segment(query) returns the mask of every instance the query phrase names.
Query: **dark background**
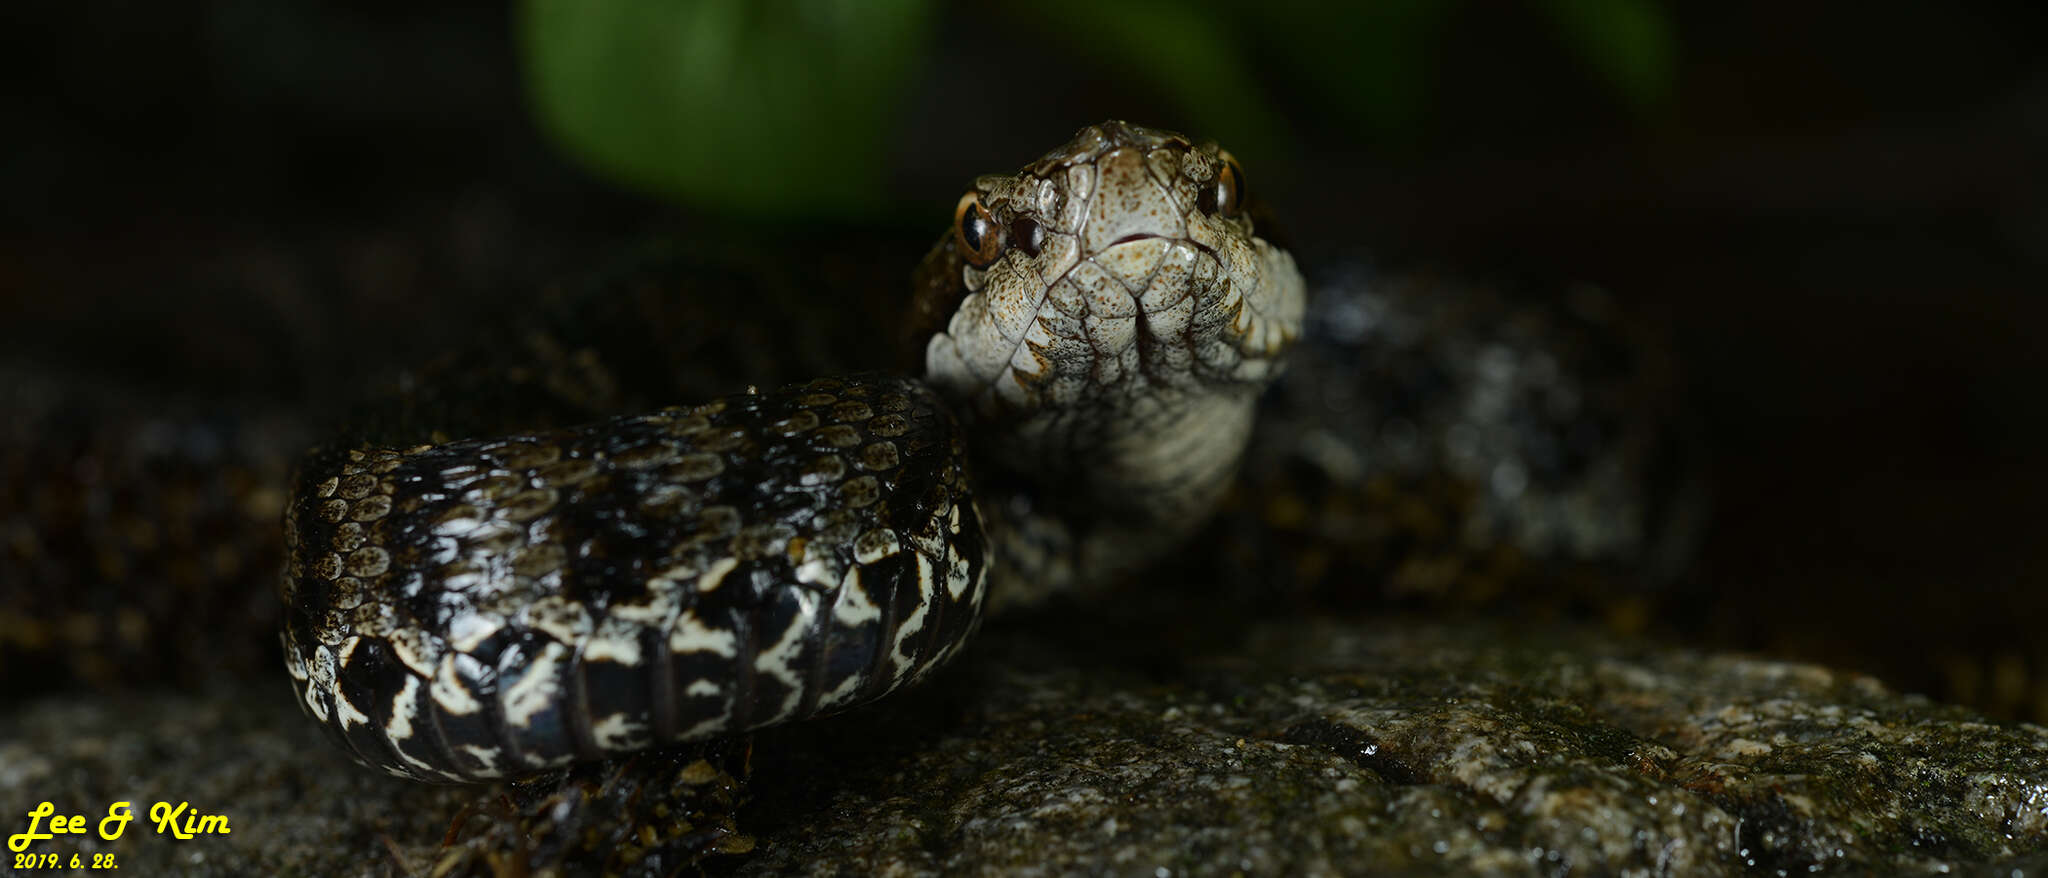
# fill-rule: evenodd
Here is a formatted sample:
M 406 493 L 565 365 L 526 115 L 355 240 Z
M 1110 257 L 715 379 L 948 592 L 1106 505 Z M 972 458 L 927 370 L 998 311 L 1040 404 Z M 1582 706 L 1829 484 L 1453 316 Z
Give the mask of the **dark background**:
M 531 37 L 507 7 L 226 1 L 196 4 L 85 2 L 13 10 L 0 224 L 0 365 L 85 377 L 166 399 L 230 397 L 309 407 L 385 364 L 419 356 L 470 318 L 569 273 L 649 222 L 754 248 L 840 246 L 906 275 L 972 174 L 1016 166 L 1082 124 L 1110 117 L 1213 134 L 1237 150 L 1302 247 L 1305 268 L 1366 259 L 1600 283 L 1641 314 L 1670 322 L 1711 449 L 1715 506 L 1697 578 L 1713 596 L 1685 626 L 1717 643 L 1843 664 L 2005 715 L 2048 717 L 2048 562 L 2042 328 L 2048 321 L 2048 16 L 2033 4 L 1782 3 L 1649 4 L 1664 37 L 1631 56 L 1627 34 L 1574 43 L 1554 4 L 1381 4 L 1430 11 L 1427 27 L 1294 16 L 1261 26 L 1258 9 L 1207 7 L 1207 32 L 1241 52 L 1225 70 L 1257 78 L 1245 93 L 1164 63 L 1131 61 L 1128 38 L 1096 37 L 1066 19 L 978 4 L 933 9 L 917 39 L 881 51 L 906 63 L 862 160 L 842 163 L 829 132 L 800 134 L 820 168 L 876 184 L 854 205 L 690 196 L 596 161 L 532 112 Z M 688 164 L 714 177 L 759 173 L 695 155 Z M 1620 75 L 1597 60 L 1614 47 L 1641 62 Z M 702 130 L 745 153 L 752 131 Z

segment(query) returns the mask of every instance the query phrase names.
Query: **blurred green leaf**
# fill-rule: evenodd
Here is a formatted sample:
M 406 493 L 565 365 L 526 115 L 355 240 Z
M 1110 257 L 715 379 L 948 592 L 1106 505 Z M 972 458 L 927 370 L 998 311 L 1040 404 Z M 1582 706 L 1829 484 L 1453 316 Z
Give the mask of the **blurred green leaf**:
M 924 51 L 931 20 L 928 0 L 521 0 L 519 30 L 529 94 L 544 128 L 582 162 L 628 185 L 715 208 L 758 214 L 810 216 L 856 214 L 883 202 L 884 152 L 898 100 Z M 833 149 L 817 148 L 828 137 Z
M 1036 0 L 1027 7 L 1012 10 L 1044 33 L 1108 68 L 1141 78 L 1176 104 L 1201 135 L 1214 137 L 1253 162 L 1281 147 L 1286 139 L 1287 122 L 1274 110 L 1231 19 L 1194 3 L 1165 0 Z
M 719 210 L 785 217 L 869 214 L 888 202 L 884 187 L 899 105 L 928 56 L 935 12 L 926 0 L 519 0 L 519 37 L 529 91 L 540 123 L 578 160 L 623 184 Z M 1305 0 L 1036 0 L 1026 7 L 983 7 L 1108 72 L 1143 82 L 1174 103 L 1189 128 L 1217 138 L 1254 162 L 1290 147 L 1289 112 L 1317 114 L 1382 142 L 1422 140 L 1436 93 L 1435 75 L 1453 15 L 1485 9 L 1471 0 L 1377 0 L 1341 5 Z M 1660 0 L 1534 0 L 1554 30 L 1526 38 L 1557 41 L 1629 105 L 1643 113 L 1668 103 L 1676 75 L 1676 38 Z
M 1454 4 L 1451 0 L 1383 0 L 1343 5 L 1307 0 L 1273 0 L 1250 5 L 1248 24 L 1257 29 L 1272 48 L 1274 59 L 1291 72 L 1301 87 L 1321 101 L 1320 106 L 1381 139 L 1415 138 L 1424 125 L 1434 82 L 1433 61 L 1441 47 L 1440 34 Z
M 1643 113 L 1666 103 L 1672 91 L 1676 65 L 1676 41 L 1671 23 L 1657 0 L 1543 0 L 1541 5 L 1552 18 L 1567 46 L 1634 109 Z

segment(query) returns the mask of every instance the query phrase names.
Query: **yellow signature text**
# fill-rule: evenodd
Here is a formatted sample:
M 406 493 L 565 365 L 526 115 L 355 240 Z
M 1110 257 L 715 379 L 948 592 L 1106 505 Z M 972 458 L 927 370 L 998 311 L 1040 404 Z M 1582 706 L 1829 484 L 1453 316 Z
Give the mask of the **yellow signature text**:
M 186 841 L 200 835 L 231 833 L 228 816 L 220 814 L 206 814 L 192 808 L 189 802 L 172 803 L 159 800 L 150 807 L 150 817 L 155 833 Z M 45 801 L 27 813 L 28 825 L 25 831 L 8 836 L 8 848 L 15 853 L 25 852 L 33 843 L 63 836 L 82 836 L 88 833 L 88 815 L 81 813 L 60 815 L 52 802 Z M 90 827 L 101 840 L 112 841 L 119 839 L 135 816 L 131 801 L 121 801 L 110 804 L 104 817 Z

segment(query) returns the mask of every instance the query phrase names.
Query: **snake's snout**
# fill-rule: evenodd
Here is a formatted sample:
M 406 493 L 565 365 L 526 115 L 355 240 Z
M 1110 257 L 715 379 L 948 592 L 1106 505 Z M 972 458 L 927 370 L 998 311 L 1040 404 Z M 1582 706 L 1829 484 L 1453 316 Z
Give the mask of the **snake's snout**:
M 1096 255 L 1131 240 L 1146 238 L 1183 238 L 1187 236 L 1186 207 L 1178 202 L 1169 183 L 1179 175 L 1180 151 L 1171 149 L 1145 151 L 1126 146 L 1103 154 L 1095 164 L 1095 191 L 1088 195 L 1089 209 L 1082 230 L 1083 252 Z

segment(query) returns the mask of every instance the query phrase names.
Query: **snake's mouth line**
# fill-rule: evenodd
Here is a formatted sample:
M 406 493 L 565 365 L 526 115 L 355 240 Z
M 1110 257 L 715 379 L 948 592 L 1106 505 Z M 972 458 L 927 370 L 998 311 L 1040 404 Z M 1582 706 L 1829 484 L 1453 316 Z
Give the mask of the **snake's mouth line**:
M 1133 233 L 1118 238 L 1103 246 L 1097 253 L 1105 252 L 1118 246 L 1128 243 L 1145 240 L 1173 240 L 1180 241 L 1205 250 L 1208 249 L 1189 239 L 1151 233 Z

